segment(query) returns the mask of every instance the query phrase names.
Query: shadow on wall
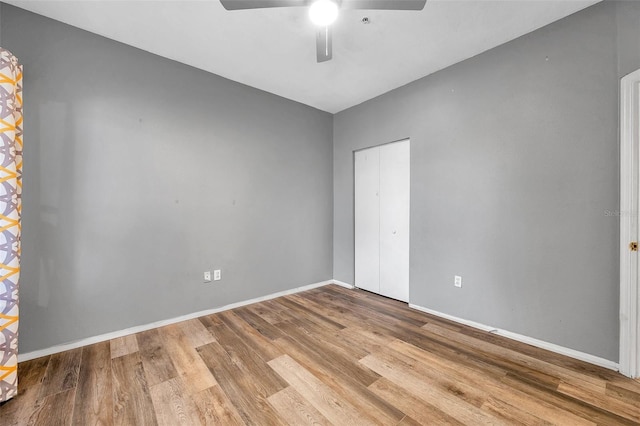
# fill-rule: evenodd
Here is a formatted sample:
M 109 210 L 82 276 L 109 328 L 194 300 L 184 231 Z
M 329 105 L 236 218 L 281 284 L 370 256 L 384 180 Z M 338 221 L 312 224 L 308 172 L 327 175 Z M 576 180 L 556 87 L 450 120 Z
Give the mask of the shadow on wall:
M 74 164 L 76 160 L 74 153 L 76 142 L 73 134 L 74 122 L 68 103 L 45 101 L 39 104 L 26 106 L 25 151 L 25 168 L 28 178 L 25 182 L 24 240 L 28 242 L 22 246 L 25 263 L 39 266 L 35 268 L 25 268 L 22 279 L 25 283 L 21 288 L 22 308 L 26 312 L 21 326 L 25 333 L 40 335 L 46 328 L 32 322 L 32 318 L 42 318 L 42 314 L 33 315 L 29 310 L 36 309 L 41 312 L 63 308 L 75 296 L 67 284 L 75 281 L 73 260 L 76 255 L 74 232 L 75 213 L 73 209 L 60 207 L 75 205 L 75 187 Z M 58 315 L 54 318 L 60 327 L 76 328 L 78 322 L 71 316 Z M 32 87 L 30 91 L 38 91 L 37 87 Z M 26 70 L 24 76 L 28 79 L 29 74 Z M 30 211 L 35 205 L 38 211 Z

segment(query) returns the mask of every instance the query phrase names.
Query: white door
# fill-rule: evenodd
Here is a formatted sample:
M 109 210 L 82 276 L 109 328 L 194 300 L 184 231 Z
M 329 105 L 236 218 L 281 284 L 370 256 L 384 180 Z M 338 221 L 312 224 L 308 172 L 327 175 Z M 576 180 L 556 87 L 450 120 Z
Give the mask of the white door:
M 409 223 L 410 187 L 410 141 L 406 140 L 356 152 L 354 157 L 355 207 L 355 286 L 360 288 L 403 301 L 408 301 L 409 295 Z
M 409 298 L 409 215 L 410 185 L 410 152 L 409 140 L 384 145 L 380 147 L 380 288 L 380 294 L 396 299 L 408 302 Z
M 619 367 L 621 373 L 632 378 L 640 378 L 640 276 L 638 272 L 638 250 L 637 245 L 639 241 L 638 212 L 640 203 L 640 69 L 621 79 L 620 136 L 620 288 L 620 344 Z M 635 241 L 636 247 L 631 246 Z
M 355 282 L 357 287 L 377 293 L 380 291 L 379 246 L 379 148 L 374 148 L 355 152 L 354 160 L 355 208 Z

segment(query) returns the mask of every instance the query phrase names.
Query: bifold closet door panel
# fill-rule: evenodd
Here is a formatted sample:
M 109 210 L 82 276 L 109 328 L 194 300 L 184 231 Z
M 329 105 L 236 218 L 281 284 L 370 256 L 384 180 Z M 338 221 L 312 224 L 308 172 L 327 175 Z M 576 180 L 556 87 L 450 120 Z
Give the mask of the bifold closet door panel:
M 354 207 L 355 219 L 355 287 L 378 293 L 380 292 L 380 270 L 379 231 L 380 227 L 379 184 L 379 147 L 354 152 L 354 177 L 355 203 Z
M 380 146 L 380 153 L 380 277 L 380 294 L 403 301 L 408 302 L 409 298 L 409 240 L 410 204 L 410 144 L 408 140 Z

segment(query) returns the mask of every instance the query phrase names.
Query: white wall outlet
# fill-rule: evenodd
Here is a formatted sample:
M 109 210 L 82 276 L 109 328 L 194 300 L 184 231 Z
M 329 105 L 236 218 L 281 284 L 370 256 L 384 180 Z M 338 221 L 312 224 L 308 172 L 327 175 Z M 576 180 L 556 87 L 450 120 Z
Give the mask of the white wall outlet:
M 462 277 L 460 276 L 455 275 L 454 278 L 454 286 L 459 288 L 462 287 Z
M 214 278 L 213 276 L 214 281 L 222 280 L 221 279 L 221 270 L 214 270 Z
M 212 281 L 211 276 L 211 271 L 205 271 L 204 274 L 204 282 L 207 283 Z

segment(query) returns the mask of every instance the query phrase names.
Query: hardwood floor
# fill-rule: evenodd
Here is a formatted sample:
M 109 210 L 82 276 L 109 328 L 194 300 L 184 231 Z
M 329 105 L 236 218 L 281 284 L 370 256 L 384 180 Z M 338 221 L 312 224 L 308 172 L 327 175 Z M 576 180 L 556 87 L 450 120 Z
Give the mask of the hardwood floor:
M 322 425 L 468 425 L 501 424 L 625 425 L 640 424 L 640 383 L 608 370 L 415 311 L 401 303 L 361 291 L 331 285 L 308 291 L 21 363 L 19 367 L 19 396 L 0 406 L 0 425 L 198 425 L 202 424 L 241 425 L 315 424 Z

